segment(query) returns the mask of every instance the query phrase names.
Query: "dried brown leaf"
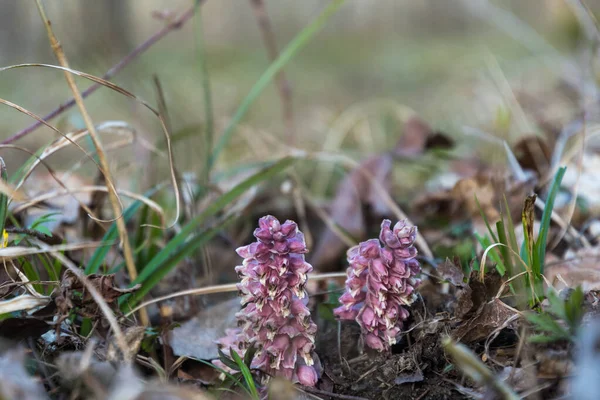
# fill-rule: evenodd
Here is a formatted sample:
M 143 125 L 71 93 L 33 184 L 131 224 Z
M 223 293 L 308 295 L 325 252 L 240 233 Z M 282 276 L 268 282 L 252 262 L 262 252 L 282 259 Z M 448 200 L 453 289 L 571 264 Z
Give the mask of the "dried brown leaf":
M 225 335 L 225 329 L 234 327 L 236 322 L 235 314 L 240 310 L 240 300 L 236 297 L 220 304 L 213 306 L 201 311 L 198 315 L 168 333 L 169 341 L 175 356 L 186 356 L 199 359 L 213 359 L 218 357 L 217 348 L 215 341 Z
M 453 332 L 453 338 L 464 343 L 469 343 L 478 341 L 486 338 L 499 327 L 504 325 L 508 319 L 514 316 L 515 312 L 504 305 L 500 299 L 495 299 L 484 304 L 472 318 L 466 321 Z
M 366 232 L 366 218 L 372 216 L 376 218 L 390 214 L 391 210 L 385 200 L 373 186 L 375 182 L 389 192 L 391 188 L 391 177 L 395 157 L 414 157 L 423 153 L 426 148 L 427 141 L 434 133 L 427 123 L 415 116 L 411 118 L 405 123 L 403 132 L 394 149 L 368 158 L 343 179 L 339 185 L 330 207 L 332 220 L 358 240 L 364 239 Z M 326 229 L 317 244 L 311 263 L 324 272 L 337 269 L 337 261 L 344 253 L 347 246 L 332 230 Z M 440 133 L 430 144 L 434 146 L 438 144 L 447 145 L 450 140 Z
M 437 266 L 437 271 L 441 278 L 453 284 L 454 286 L 461 287 L 465 286 L 464 279 L 464 273 L 460 265 L 460 261 L 455 258 L 453 262 L 449 259 L 446 259 L 446 261 Z

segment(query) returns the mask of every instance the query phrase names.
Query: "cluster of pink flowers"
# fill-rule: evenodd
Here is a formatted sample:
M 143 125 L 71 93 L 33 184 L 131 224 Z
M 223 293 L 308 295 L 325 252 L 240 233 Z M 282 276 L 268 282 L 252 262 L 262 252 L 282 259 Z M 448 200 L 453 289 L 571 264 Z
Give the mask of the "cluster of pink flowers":
M 333 311 L 339 319 L 348 320 L 354 319 L 360 325 L 366 345 L 379 351 L 387 350 L 392 345 L 396 343 L 396 338 L 401 330 L 403 321 L 408 318 L 409 313 L 406 307 L 414 301 L 414 289 L 421 282 L 416 276 L 420 271 L 420 266 L 415 257 L 417 253 L 414 243 L 417 232 L 416 227 L 408 226 L 405 221 L 399 221 L 392 229 L 390 220 L 383 220 L 379 240 L 371 239 L 348 250 L 347 256 L 350 265 L 347 271 L 346 291 L 340 298 L 341 306 Z
M 307 250 L 303 234 L 299 231 L 296 223 L 289 220 L 282 224 L 274 216 L 265 216 L 259 220 L 259 226 L 254 232 L 257 241 L 249 245 L 238 248 L 237 253 L 244 258 L 242 265 L 235 268 L 242 281 L 238 285 L 244 307 L 237 315 L 239 329 L 227 330 L 227 336 L 217 342 L 227 355 L 231 348 L 242 357 L 248 348 L 253 347 L 258 350 L 252 362 L 252 367 L 261 370 L 269 376 L 280 376 L 307 386 L 314 386 L 319 378 L 314 358 L 314 341 L 317 328 L 311 317 L 307 306 L 308 298 L 304 289 L 308 274 L 313 267 L 305 261 L 304 255 Z

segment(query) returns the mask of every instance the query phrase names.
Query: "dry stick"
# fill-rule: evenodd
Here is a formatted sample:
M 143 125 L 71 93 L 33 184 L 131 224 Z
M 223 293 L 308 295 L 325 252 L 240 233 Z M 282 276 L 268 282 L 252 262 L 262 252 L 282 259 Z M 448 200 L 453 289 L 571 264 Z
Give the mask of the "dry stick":
M 106 184 L 109 189 L 108 193 L 110 202 L 116 219 L 116 223 L 123 249 L 124 256 L 129 276 L 132 281 L 137 278 L 137 272 L 124 220 L 121 218 L 122 214 L 122 205 L 113 184 L 108 162 L 99 137 L 94 124 L 84 104 L 83 99 L 71 73 L 64 71 L 65 77 L 70 88 L 97 152 L 98 159 L 104 173 Z M 36 0 L 36 4 L 41 17 L 46 28 L 47 33 L 52 49 L 60 65 L 65 68 L 69 68 L 68 62 L 60 44 L 57 39 L 52 29 L 51 24 L 45 13 L 41 0 Z M 149 325 L 149 319 L 146 310 L 142 309 L 140 313 L 140 318 L 143 325 Z
M 39 240 L 50 245 L 58 245 L 62 243 L 62 239 L 60 237 L 52 235 L 53 234 L 48 235 L 40 231 L 33 229 L 13 227 L 8 227 L 4 229 L 8 233 L 17 234 L 21 234 L 37 238 Z
M 286 135 L 288 143 L 294 144 L 295 140 L 295 130 L 293 116 L 292 91 L 283 69 L 276 75 L 276 84 L 281 101 L 284 123 L 286 131 Z M 275 61 L 279 55 L 275 35 L 263 0 L 250 0 L 261 34 L 271 62 Z
M 127 313 L 124 317 L 127 317 L 139 310 L 149 305 L 167 300 L 172 298 L 191 295 L 202 295 L 218 293 L 233 292 L 238 290 L 237 283 L 233 283 L 229 284 L 214 285 L 200 288 L 189 289 L 177 292 L 150 300 L 139 305 Z M 347 277 L 347 272 L 337 272 L 335 273 L 328 273 L 309 276 L 309 280 L 317 281 L 335 278 L 343 278 Z
M 173 30 L 181 28 L 194 14 L 194 7 L 191 7 L 179 17 L 155 33 L 128 54 L 121 60 L 107 71 L 101 78 L 109 80 L 140 55 Z M 74 106 L 77 103 L 73 97 L 43 117 L 45 121 L 52 119 Z M 1 142 L 3 144 L 11 143 L 25 136 L 40 127 L 42 123 L 38 121 Z M 80 94 L 84 99 L 102 86 L 98 83 L 95 83 Z M 203 3 L 206 0 L 199 0 L 199 3 Z

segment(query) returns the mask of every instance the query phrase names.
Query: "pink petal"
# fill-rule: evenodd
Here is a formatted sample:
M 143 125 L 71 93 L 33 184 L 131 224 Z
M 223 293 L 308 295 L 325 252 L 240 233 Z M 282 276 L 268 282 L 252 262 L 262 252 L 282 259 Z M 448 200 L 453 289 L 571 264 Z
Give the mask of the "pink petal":
M 318 380 L 317 374 L 315 370 L 312 366 L 301 365 L 296 369 L 296 373 L 298 380 L 300 384 L 311 387 L 315 386 Z
M 366 335 L 365 340 L 365 344 L 369 347 L 376 350 L 381 352 L 381 351 L 385 350 L 386 347 L 381 339 L 374 334 L 370 333 Z

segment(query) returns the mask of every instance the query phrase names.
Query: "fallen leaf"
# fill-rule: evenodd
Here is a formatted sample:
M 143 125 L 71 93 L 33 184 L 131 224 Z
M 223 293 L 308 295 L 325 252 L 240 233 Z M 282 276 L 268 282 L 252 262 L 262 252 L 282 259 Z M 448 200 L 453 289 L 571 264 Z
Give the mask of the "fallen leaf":
M 193 318 L 168 333 L 169 343 L 173 350 L 174 356 L 186 356 L 192 358 L 208 360 L 218 358 L 217 348 L 215 341 L 225 335 L 225 329 L 236 327 L 236 319 L 235 315 L 240 309 L 240 301 L 237 297 L 230 300 L 208 308 L 200 312 Z
M 412 117 L 405 123 L 404 132 L 393 150 L 372 156 L 364 161 L 347 175 L 340 183 L 330 207 L 332 220 L 356 239 L 361 240 L 366 236 L 366 216 L 364 212 L 365 206 L 368 207 L 369 215 L 378 218 L 389 214 L 390 210 L 387 204 L 382 199 L 377 190 L 373 188 L 373 182 L 377 182 L 382 187 L 389 192 L 391 187 L 391 176 L 395 157 L 411 158 L 423 153 L 428 139 L 434 133 L 427 123 L 417 117 Z M 326 229 L 317 243 L 311 262 L 315 267 L 322 271 L 328 271 L 338 269 L 337 261 L 344 253 L 347 247 L 345 243 L 330 229 Z M 439 137 L 431 145 L 441 141 Z
M 453 333 L 452 337 L 456 340 L 465 343 L 469 343 L 479 341 L 485 339 L 494 331 L 505 324 L 509 319 L 515 315 L 515 312 L 507 307 L 499 299 L 495 299 L 483 305 L 473 317 L 460 325 Z
M 536 181 L 532 176 L 523 181 L 516 180 L 510 176 L 500 175 L 491 170 L 483 168 L 473 175 L 463 177 L 458 180 L 451 189 L 444 189 L 426 193 L 416 198 L 412 207 L 412 214 L 419 215 L 422 220 L 427 221 L 443 220 L 452 223 L 458 223 L 467 220 L 471 220 L 475 231 L 481 234 L 487 233 L 487 228 L 483 219 L 482 213 L 492 227 L 500 218 L 500 210 L 499 205 L 504 203 L 504 196 L 506 196 L 510 214 L 512 219 L 517 222 L 521 220 L 522 199 L 534 189 Z
M 66 188 L 74 191 L 72 195 L 57 196 L 40 204 L 45 208 L 29 208 L 24 222 L 24 226 L 29 226 L 38 218 L 51 212 L 57 212 L 61 214 L 42 224 L 49 229 L 50 232 L 55 232 L 61 224 L 74 224 L 79 218 L 80 203 L 87 205 L 91 202 L 92 192 L 76 192 L 80 187 L 93 185 L 92 180 L 69 173 L 63 173 L 59 171 L 54 171 L 54 175 L 59 178 Z M 23 187 L 29 198 L 33 199 L 37 196 L 50 191 L 63 189 L 49 172 L 36 171 L 25 180 Z M 20 205 L 17 203 L 13 203 L 10 208 Z
M 410 383 L 421 382 L 425 379 L 421 370 L 418 370 L 412 373 L 404 373 L 399 375 L 395 378 L 394 383 L 394 384 L 399 385 Z
M 532 170 L 536 172 L 537 177 L 541 177 L 545 176 L 550 165 L 550 159 L 552 155 L 550 148 L 543 137 L 534 135 L 524 137 L 517 142 L 513 147 L 513 152 L 520 166 L 524 169 Z
M 451 261 L 450 259 L 446 259 L 446 261 L 437 266 L 437 271 L 441 278 L 453 284 L 454 286 L 461 287 L 465 286 L 464 279 L 464 273 L 460 265 L 460 261 L 458 260 Z
M 60 315 L 65 316 L 69 314 L 70 310 L 74 307 L 78 307 L 81 314 L 86 317 L 95 318 L 101 317 L 98 306 L 93 298 L 79 279 L 71 272 L 68 269 L 63 275 L 60 286 L 59 294 L 56 296 L 55 301 Z M 115 274 L 102 275 L 98 274 L 90 274 L 87 278 L 90 282 L 98 291 L 109 305 L 115 302 L 121 295 L 134 292 L 141 286 L 139 285 L 125 289 L 121 289 L 116 286 L 115 279 Z
M 600 247 L 596 246 L 591 248 L 584 248 L 574 251 L 569 251 L 564 255 L 564 259 L 555 263 L 548 263 L 545 269 L 545 276 L 557 290 L 569 287 L 573 288 L 579 286 L 586 292 L 600 290 Z
M 124 338 L 127 345 L 127 354 L 121 354 L 121 351 L 114 341 L 110 341 L 106 357 L 108 361 L 131 360 L 137 354 L 139 350 L 147 328 L 143 326 L 133 326 L 126 329 L 124 333 Z
M 357 240 L 365 238 L 365 216 L 363 212 L 363 204 L 371 205 L 373 214 L 384 215 L 389 211 L 385 204 L 371 187 L 373 179 L 382 184 L 385 189 L 389 190 L 389 181 L 388 177 L 392 168 L 392 156 L 388 153 L 381 155 L 374 156 L 363 162 L 341 181 L 330 207 L 332 220 Z M 337 268 L 337 261 L 344 252 L 347 246 L 332 230 L 326 229 L 317 243 L 311 262 L 317 268 L 322 271 L 329 271 Z

